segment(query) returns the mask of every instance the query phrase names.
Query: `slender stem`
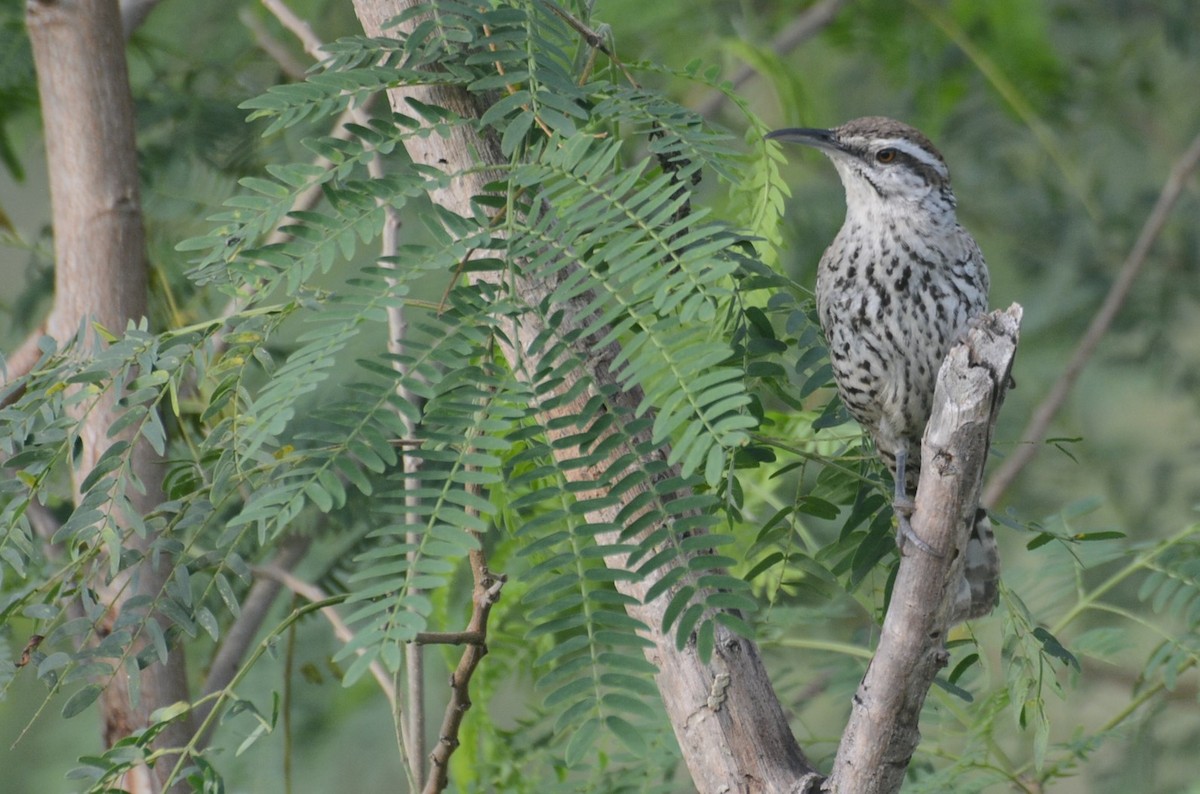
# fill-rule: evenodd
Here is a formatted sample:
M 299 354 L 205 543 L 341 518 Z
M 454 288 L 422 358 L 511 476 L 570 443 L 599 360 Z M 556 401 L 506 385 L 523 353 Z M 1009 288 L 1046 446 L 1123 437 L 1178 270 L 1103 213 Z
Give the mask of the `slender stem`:
M 1137 571 L 1145 567 L 1150 560 L 1158 556 L 1164 551 L 1197 531 L 1194 526 L 1188 526 L 1170 537 L 1161 541 L 1149 549 L 1143 551 L 1118 572 L 1107 579 L 1095 589 L 1079 600 L 1051 629 L 1051 633 L 1056 635 L 1063 631 L 1074 619 L 1091 607 L 1105 594 Z
M 806 9 L 772 40 L 770 47 L 777 56 L 784 56 L 831 24 L 850 0 L 821 0 Z M 711 117 L 728 98 L 728 94 L 720 91 L 714 91 L 696 107 L 696 111 L 700 116 Z M 736 69 L 729 79 L 732 86 L 732 91 L 737 91 L 757 75 L 758 71 L 753 65 L 743 64 Z
M 220 705 L 233 696 L 236 689 L 258 660 L 271 646 L 275 639 L 306 615 L 315 611 L 325 612 L 345 600 L 346 596 L 341 595 L 312 602 L 297 608 L 265 637 L 261 640 L 244 665 L 240 667 L 233 678 L 225 688 L 202 699 L 200 703 L 207 703 L 208 699 L 213 701 L 207 715 L 193 734 L 191 739 L 178 754 L 175 765 L 166 779 L 166 786 L 177 779 L 187 762 L 200 750 L 201 738 L 212 730 L 220 713 Z M 171 750 L 172 756 L 177 751 Z
M 764 643 L 764 646 L 775 646 L 784 648 L 831 652 L 845 656 L 870 660 L 874 654 L 871 649 L 856 645 L 821 640 L 790 637 L 771 643 Z
M 984 491 L 982 505 L 989 507 L 994 506 L 1023 469 L 1038 452 L 1051 421 L 1059 411 L 1102 338 L 1106 334 L 1123 305 L 1190 177 L 1200 163 L 1200 135 L 1197 135 L 1184 153 L 1173 165 L 1157 199 L 1105 300 L 1078 344 L 1069 362 L 1049 393 L 1035 411 L 1024 431 L 1017 447 L 991 479 Z
M 1106 723 L 1101 727 L 1098 733 L 1105 733 L 1116 728 L 1133 714 L 1136 710 L 1156 696 L 1165 688 L 1165 682 L 1159 681 L 1140 693 Z M 1178 672 L 1182 673 L 1196 666 L 1197 662 L 1194 658 L 1188 660 Z
M 283 730 L 283 765 L 284 787 L 285 794 L 292 794 L 293 788 L 293 742 L 292 713 L 293 691 L 292 680 L 295 664 L 296 628 L 293 623 L 287 634 L 285 650 L 283 682 L 283 692 L 280 705 Z
M 224 689 L 234 677 L 241 665 L 243 657 L 252 645 L 255 637 L 262 626 L 283 585 L 275 578 L 261 578 L 254 583 L 242 604 L 238 617 L 226 633 L 209 669 L 209 673 L 201 691 L 205 697 Z M 276 570 L 291 571 L 307 553 L 311 544 L 311 539 L 300 536 L 289 536 L 283 542 L 271 565 Z M 210 705 L 197 706 L 197 719 L 202 721 L 206 719 Z M 212 735 L 204 735 L 198 746 L 206 747 Z

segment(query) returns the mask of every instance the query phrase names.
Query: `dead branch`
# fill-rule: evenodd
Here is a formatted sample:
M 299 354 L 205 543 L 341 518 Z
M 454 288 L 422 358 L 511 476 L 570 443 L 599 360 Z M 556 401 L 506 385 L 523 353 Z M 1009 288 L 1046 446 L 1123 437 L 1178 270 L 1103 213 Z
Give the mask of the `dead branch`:
M 1016 349 L 1022 307 L 1015 304 L 1006 311 L 996 311 L 969 332 L 965 342 L 954 347 L 939 372 L 933 410 L 923 438 L 921 476 L 912 523 L 914 530 L 932 546 L 946 552 L 940 556 L 917 552 L 903 556 L 876 652 L 854 697 L 849 718 L 826 790 L 848 794 L 890 794 L 899 790 L 908 765 L 920 741 L 918 721 L 927 693 L 938 671 L 948 663 L 944 642 L 957 587 L 963 573 L 965 548 L 978 503 L 987 451 L 998 412 L 1003 402 Z

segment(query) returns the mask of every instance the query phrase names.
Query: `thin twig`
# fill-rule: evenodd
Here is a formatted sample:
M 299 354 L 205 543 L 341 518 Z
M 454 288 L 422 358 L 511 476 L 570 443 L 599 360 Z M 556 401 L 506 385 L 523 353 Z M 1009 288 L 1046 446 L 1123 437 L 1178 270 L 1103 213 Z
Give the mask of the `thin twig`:
M 242 23 L 251 33 L 257 46 L 274 60 L 288 78 L 294 81 L 300 81 L 305 78 L 306 68 L 287 48 L 284 44 L 274 37 L 259 17 L 248 7 L 243 7 L 239 13 L 239 18 Z
M 275 16 L 280 23 L 299 40 L 307 53 L 315 60 L 319 61 L 326 57 L 323 43 L 313 32 L 308 22 L 295 13 L 281 0 L 262 0 L 264 7 Z
M 782 56 L 787 54 L 831 24 L 842 9 L 851 0 L 822 0 L 808 8 L 773 39 L 770 46 L 777 55 Z M 711 117 L 729 97 L 724 92 L 714 91 L 695 109 L 700 116 Z M 739 89 L 759 74 L 752 65 L 743 64 L 735 71 L 730 79 L 733 90 Z
M 553 133 L 546 123 L 535 112 L 534 121 L 546 137 L 551 138 Z M 506 72 L 503 65 L 500 61 L 495 61 L 493 65 L 500 76 L 506 76 Z M 508 95 L 512 96 L 516 94 L 518 90 L 512 84 L 506 83 L 505 88 Z M 491 27 L 486 24 L 482 26 L 485 35 L 489 37 L 492 35 Z M 489 51 L 496 52 L 498 49 L 494 43 L 489 42 L 488 47 Z M 521 106 L 524 110 L 529 111 L 530 107 L 528 103 L 523 103 Z
M 298 578 L 289 572 L 273 565 L 253 567 L 254 575 L 274 580 L 281 584 L 290 591 L 314 603 L 324 600 L 328 597 L 321 588 Z M 334 607 L 323 607 L 320 612 L 332 626 L 335 635 L 342 643 L 349 643 L 354 637 L 354 633 L 342 619 Z M 371 662 L 370 671 L 383 691 L 389 702 L 395 709 L 396 693 L 391 677 L 379 662 Z M 358 649 L 358 656 L 366 652 L 362 649 Z
M 981 504 L 990 508 L 996 504 L 1021 471 L 1037 454 L 1050 423 L 1062 406 L 1103 336 L 1108 331 L 1127 298 L 1133 284 L 1143 268 L 1174 207 L 1180 198 L 1189 178 L 1200 164 L 1200 135 L 1197 135 L 1183 155 L 1174 163 L 1156 201 L 1105 300 L 1078 344 L 1069 362 L 1049 393 L 1034 412 L 1022 435 L 1018 446 L 993 476 L 985 489 Z
M 226 633 L 209 668 L 209 673 L 202 689 L 204 698 L 226 688 L 235 676 L 245 656 L 253 646 L 257 635 L 282 586 L 279 581 L 269 578 L 261 578 L 256 581 L 243 601 L 237 618 Z M 311 538 L 294 534 L 285 539 L 270 566 L 280 571 L 290 571 L 304 558 L 311 544 Z M 197 724 L 204 724 L 215 701 L 206 699 L 197 707 Z M 199 739 L 199 746 L 205 747 L 211 739 L 212 722 L 208 734 Z
M 435 794 L 444 790 L 448 783 L 448 765 L 450 757 L 459 745 L 458 734 L 464 715 L 470 707 L 469 684 L 476 667 L 487 652 L 486 643 L 480 642 L 467 645 L 450 680 L 451 695 L 444 714 L 437 744 L 430 757 L 431 772 L 423 790 L 424 794 Z M 476 633 L 485 636 L 490 610 L 499 598 L 507 577 L 489 572 L 484 553 L 477 549 L 468 553 L 474 583 L 472 615 L 466 633 Z
M 638 89 L 640 85 L 627 68 L 616 55 L 605 43 L 602 36 L 557 4 L 548 4 L 548 7 L 584 38 L 589 47 L 604 54 L 620 71 L 633 88 Z
M 417 645 L 438 644 L 465 645 L 484 645 L 486 638 L 484 632 L 467 630 L 460 632 L 425 632 L 419 633 L 414 641 Z

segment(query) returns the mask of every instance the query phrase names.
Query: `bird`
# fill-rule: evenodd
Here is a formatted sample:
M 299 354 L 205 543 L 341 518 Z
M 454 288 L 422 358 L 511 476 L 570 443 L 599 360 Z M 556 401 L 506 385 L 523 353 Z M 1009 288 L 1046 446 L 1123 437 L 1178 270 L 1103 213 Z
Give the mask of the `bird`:
M 925 553 L 941 555 L 912 530 L 910 519 L 920 472 L 920 441 L 930 415 L 938 370 L 950 349 L 987 310 L 990 276 L 978 244 L 956 218 L 957 204 L 946 161 L 930 140 L 914 127 L 889 117 L 873 116 L 851 120 L 835 128 L 788 128 L 771 131 L 765 138 L 814 147 L 834 163 L 845 191 L 846 213 L 842 227 L 819 261 L 816 285 L 817 313 L 829 350 L 836 387 L 844 406 L 872 438 L 876 451 L 894 478 L 894 510 L 899 524 L 897 542 L 903 555 L 909 542 Z M 999 557 L 987 512 L 977 508 L 966 549 L 965 575 L 954 598 L 952 623 L 990 613 L 998 598 Z

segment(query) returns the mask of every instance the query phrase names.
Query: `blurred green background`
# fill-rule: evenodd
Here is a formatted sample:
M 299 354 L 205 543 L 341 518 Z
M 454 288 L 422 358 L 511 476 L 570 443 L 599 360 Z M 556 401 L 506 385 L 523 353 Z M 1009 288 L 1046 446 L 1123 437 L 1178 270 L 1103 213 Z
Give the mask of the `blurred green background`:
M 1025 315 L 1015 379 L 994 444 L 997 458 L 1011 453 L 1028 418 L 1053 384 L 1119 271 L 1173 164 L 1200 130 L 1200 5 L 1189 0 L 1030 0 L 819 3 L 837 14 L 814 35 L 777 50 L 771 43 L 814 4 L 801 2 L 646 2 L 597 0 L 593 20 L 608 24 L 624 61 L 654 60 L 678 69 L 697 57 L 732 78 L 745 63 L 755 71 L 737 90 L 770 126 L 831 126 L 860 115 L 889 114 L 918 126 L 937 143 L 951 167 L 962 221 L 977 238 L 991 267 L 994 307 L 1021 302 Z M 1200 196 L 1193 176 L 1124 306 L 1053 425 L 1047 443 L 999 505 L 1019 522 L 1078 532 L 1117 530 L 1138 541 L 1166 537 L 1195 522 L 1200 486 Z M 286 77 L 259 44 L 266 35 L 282 43 L 302 65 L 306 56 L 258 4 L 165 4 L 155 10 L 129 45 L 159 317 L 206 317 L 221 301 L 190 293 L 174 243 L 205 228 L 203 218 L 236 190 L 236 179 L 284 156 L 295 141 L 261 138 L 236 105 Z M 6 166 L 1 168 L 0 349 L 12 351 L 49 305 L 51 284 L 50 217 L 34 90 L 19 2 L 0 3 L 0 111 Z M 390 717 L 365 683 L 346 693 L 325 665 L 331 641 L 323 625 L 307 622 L 299 646 L 314 674 L 296 683 L 295 792 L 329 791 L 352 779 L 361 791 L 395 790 L 399 777 Z M 1200 717 L 1194 668 L 1120 727 L 1057 792 L 1186 791 L 1197 775 Z M 32 677 L 9 688 L 0 706 L 0 759 L 6 792 L 73 790 L 61 776 L 98 742 L 94 719 L 60 720 L 54 702 L 22 741 L 12 744 L 42 698 Z M 1093 731 L 1130 703 L 1157 630 L 1133 620 L 1105 663 L 1087 662 L 1056 705 L 1055 741 L 1068 741 L 1075 723 Z M 786 272 L 811 285 L 819 256 L 842 222 L 841 185 L 823 157 L 789 150 Z M 1027 534 L 1001 528 L 1006 583 L 1038 614 L 1049 614 L 1077 586 L 1122 564 L 1109 548 L 1026 553 Z M 796 717 L 806 749 L 830 753 L 845 708 L 833 697 L 812 702 Z M 745 122 L 704 88 L 649 73 L 643 78 L 741 136 Z M 277 791 L 281 744 L 229 765 L 230 791 Z M 781 643 L 768 645 L 768 658 L 784 696 L 813 686 L 822 665 Z M 304 1 L 292 5 L 325 40 L 358 31 L 348 3 Z M 1150 611 L 1130 581 L 1109 596 L 1136 615 Z M 279 687 L 280 664 L 259 670 L 264 691 Z M 1092 554 L 1092 570 L 1075 579 L 1070 556 Z M 1019 753 L 1031 740 L 1014 725 L 1010 750 Z M 985 648 L 999 636 L 985 621 L 979 633 Z M 989 674 L 1002 686 L 998 650 Z M 843 665 L 840 675 L 851 681 L 860 673 Z

